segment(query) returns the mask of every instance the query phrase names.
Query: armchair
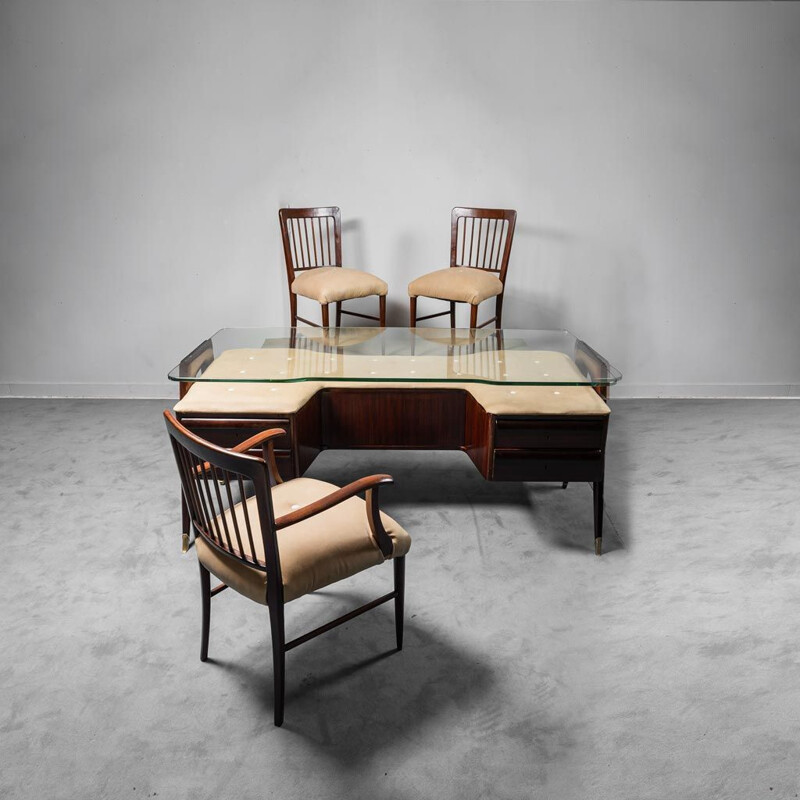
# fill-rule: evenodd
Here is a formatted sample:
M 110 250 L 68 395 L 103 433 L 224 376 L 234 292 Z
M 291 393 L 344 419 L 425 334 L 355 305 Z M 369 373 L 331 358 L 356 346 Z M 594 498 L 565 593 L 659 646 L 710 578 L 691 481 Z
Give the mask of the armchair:
M 180 476 L 184 497 L 194 534 L 200 573 L 202 612 L 201 661 L 208 660 L 211 598 L 228 587 L 268 608 L 272 638 L 275 726 L 283 724 L 285 656 L 289 650 L 390 600 L 394 600 L 396 649 L 402 650 L 405 558 L 411 543 L 409 535 L 390 517 L 379 510 L 378 488 L 393 482 L 390 475 L 380 474 L 362 478 L 342 488 L 306 477 L 283 482 L 276 467 L 273 449 L 274 440 L 285 433 L 280 427 L 259 433 L 231 450 L 218 447 L 192 434 L 168 411 L 163 412 Z M 394 565 L 394 590 L 287 642 L 284 627 L 284 607 L 287 602 L 391 559 Z M 262 459 L 244 452 L 260 444 L 265 455 Z M 254 492 L 248 496 L 244 482 L 251 481 Z M 222 582 L 212 589 L 211 573 Z

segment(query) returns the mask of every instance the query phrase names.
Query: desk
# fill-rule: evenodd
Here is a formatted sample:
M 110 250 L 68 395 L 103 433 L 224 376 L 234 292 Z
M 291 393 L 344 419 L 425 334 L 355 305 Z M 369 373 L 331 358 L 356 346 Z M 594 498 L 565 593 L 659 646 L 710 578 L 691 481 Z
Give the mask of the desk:
M 593 485 L 595 552 L 601 554 L 605 449 L 610 409 L 605 403 L 609 387 L 622 376 L 592 348 L 566 331 L 473 330 L 424 328 L 297 328 L 289 329 L 224 329 L 192 350 L 168 376 L 179 383 L 181 399 L 175 407 L 176 416 L 195 433 L 222 446 L 232 447 L 262 428 L 281 427 L 287 432 L 275 445 L 280 473 L 287 478 L 302 476 L 322 449 L 456 449 L 465 451 L 485 479 L 496 481 L 587 481 Z

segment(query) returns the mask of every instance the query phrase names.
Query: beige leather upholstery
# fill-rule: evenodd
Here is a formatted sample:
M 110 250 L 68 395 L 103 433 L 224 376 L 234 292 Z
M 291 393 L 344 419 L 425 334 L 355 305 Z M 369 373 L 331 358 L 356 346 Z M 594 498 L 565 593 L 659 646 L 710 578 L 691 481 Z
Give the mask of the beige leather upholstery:
M 173 408 L 177 414 L 291 414 L 297 412 L 322 388 L 404 388 L 464 390 L 470 393 L 489 414 L 609 414 L 609 408 L 591 386 L 490 384 L 475 382 L 477 378 L 503 380 L 505 373 L 526 380 L 564 382 L 585 380 L 573 360 L 562 352 L 505 349 L 488 352 L 463 348 L 448 356 L 373 356 L 336 350 L 294 348 L 284 347 L 231 349 L 221 353 L 207 369 L 203 377 L 242 375 L 242 382 L 196 382 Z M 364 376 L 365 382 L 334 380 L 339 375 Z M 296 380 L 307 374 L 329 376 L 325 381 Z M 271 376 L 294 382 L 274 383 L 266 381 Z M 458 382 L 438 382 L 439 377 L 458 378 Z M 408 382 L 391 380 L 404 374 L 409 376 Z
M 365 501 L 358 497 L 352 497 L 322 513 L 278 531 L 277 536 L 284 591 L 284 601 L 288 602 L 325 586 L 353 575 L 385 560 L 369 528 Z M 197 555 L 202 564 L 226 585 L 257 602 L 266 604 L 266 573 L 212 548 L 199 536 L 196 542 Z M 330 494 L 340 488 L 332 484 L 309 478 L 298 478 L 275 486 L 272 490 L 274 513 L 277 518 Z M 393 543 L 392 558 L 406 555 L 411 545 L 410 535 L 390 517 L 381 511 L 382 522 Z M 264 557 L 255 496 L 246 501 L 258 561 L 263 563 Z M 240 531 L 246 531 L 242 504 L 238 503 L 234 508 Z M 231 510 L 224 514 L 229 529 L 233 530 Z M 244 544 L 249 554 L 249 543 Z
M 268 413 L 270 416 L 295 413 L 311 399 L 322 387 L 322 382 L 302 382 L 279 384 L 261 383 L 207 383 L 199 382 L 192 385 L 186 394 L 174 407 L 174 411 L 179 414 L 257 414 Z
M 470 384 L 468 390 L 477 402 L 490 414 L 497 415 L 604 415 L 610 414 L 610 409 L 593 388 L 585 386 L 505 386 L 478 384 Z
M 296 276 L 291 286 L 291 291 L 295 294 L 303 296 L 324 304 L 375 295 L 384 296 L 388 293 L 388 284 L 381 279 L 363 271 L 338 267 L 320 267 L 296 272 Z
M 495 273 L 479 269 L 464 267 L 453 267 L 432 272 L 416 279 L 409 284 L 408 291 L 410 297 L 420 296 L 468 303 L 472 305 L 476 305 L 488 298 L 502 294 L 503 284 Z
M 512 414 L 547 414 L 604 415 L 610 413 L 610 409 L 593 388 L 586 386 L 509 386 L 473 383 L 438 383 L 388 382 L 377 384 L 358 382 L 303 382 L 287 384 L 250 384 L 198 383 L 192 386 L 184 397 L 174 406 L 175 413 L 194 414 L 263 414 L 268 415 L 296 413 L 321 388 L 379 388 L 384 389 L 407 388 L 460 390 L 469 392 L 487 412 L 495 415 Z M 226 387 L 232 387 L 235 391 L 229 392 Z

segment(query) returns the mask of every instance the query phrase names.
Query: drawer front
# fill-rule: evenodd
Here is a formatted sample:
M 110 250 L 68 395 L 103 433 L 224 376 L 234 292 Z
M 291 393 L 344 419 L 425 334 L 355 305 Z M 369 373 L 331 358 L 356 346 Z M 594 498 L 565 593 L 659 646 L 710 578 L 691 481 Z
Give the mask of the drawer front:
M 604 454 L 601 450 L 579 452 L 573 451 L 525 450 L 511 450 L 495 449 L 492 479 L 500 481 L 506 480 L 521 481 L 598 481 L 603 479 L 604 467 Z
M 184 426 L 197 435 L 219 446 L 229 448 L 233 447 L 258 433 L 271 428 L 283 428 L 287 433 L 274 440 L 273 439 L 277 457 L 283 451 L 289 452 L 291 448 L 291 427 L 290 422 L 287 418 L 236 419 L 184 417 L 180 420 Z M 260 454 L 263 450 L 260 446 L 252 452 Z
M 495 446 L 501 448 L 563 449 L 595 450 L 604 448 L 607 423 L 607 417 L 594 418 L 566 416 L 562 417 L 496 417 Z

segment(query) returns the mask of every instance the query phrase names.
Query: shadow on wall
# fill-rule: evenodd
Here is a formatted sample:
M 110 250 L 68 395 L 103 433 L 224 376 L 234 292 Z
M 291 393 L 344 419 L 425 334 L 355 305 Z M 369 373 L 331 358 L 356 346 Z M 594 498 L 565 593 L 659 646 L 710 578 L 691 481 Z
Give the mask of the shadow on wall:
M 342 258 L 343 266 L 368 272 L 387 281 L 385 271 L 381 266 L 370 263 L 364 240 L 363 221 L 359 218 L 346 218 L 342 217 Z M 346 302 L 345 308 L 361 314 L 378 315 L 378 300 L 374 297 L 352 299 Z M 387 325 L 403 325 L 405 321 L 398 318 L 397 302 L 392 302 L 397 293 L 397 288 L 390 283 L 387 301 Z M 377 321 L 367 320 L 343 314 L 342 325 L 346 327 L 377 326 Z
M 625 374 L 653 358 L 652 336 L 646 323 L 650 309 L 650 291 L 645 261 L 641 253 L 630 245 L 618 246 L 593 238 L 555 229 L 518 224 L 508 272 L 504 306 L 504 328 L 567 329 L 597 349 Z
M 359 268 L 377 275 L 381 277 L 379 273 L 367 264 L 364 241 L 362 220 L 358 218 L 343 218 L 341 223 L 342 255 L 343 267 Z M 378 300 L 374 297 L 347 300 L 345 307 L 349 310 L 363 314 L 378 315 Z M 321 312 L 319 304 L 306 298 L 298 296 L 298 312 L 300 316 L 321 323 Z M 354 327 L 376 325 L 377 322 L 343 314 L 342 327 Z M 333 326 L 333 306 L 331 306 L 331 323 Z
M 558 263 L 560 255 L 566 248 L 573 236 L 569 233 L 555 229 L 522 223 L 517 221 L 507 275 L 504 299 L 503 321 L 505 328 L 542 329 L 564 329 L 567 309 L 567 300 L 562 294 L 552 291 L 552 287 L 539 285 L 536 278 L 541 275 L 543 266 Z
M 403 232 L 398 237 L 393 260 L 400 268 L 394 270 L 393 274 L 399 276 L 395 282 L 390 284 L 387 305 L 387 324 L 391 326 L 399 326 L 404 327 L 409 325 L 409 306 L 408 285 L 417 275 L 420 269 L 419 265 L 429 262 L 429 257 L 423 257 L 418 246 L 418 239 L 409 232 Z
M 560 230 L 517 224 L 508 278 L 503 327 L 566 328 L 595 348 L 624 374 L 653 360 L 651 328 L 646 324 L 649 307 L 646 301 L 650 294 L 646 266 L 642 254 L 630 246 L 613 247 L 609 243 Z M 632 468 L 628 454 L 631 431 L 613 409 L 614 387 L 610 387 L 612 414 L 609 426 L 606 468 L 604 551 L 631 546 L 632 538 L 629 513 L 633 483 Z M 557 537 L 569 536 L 565 528 Z

